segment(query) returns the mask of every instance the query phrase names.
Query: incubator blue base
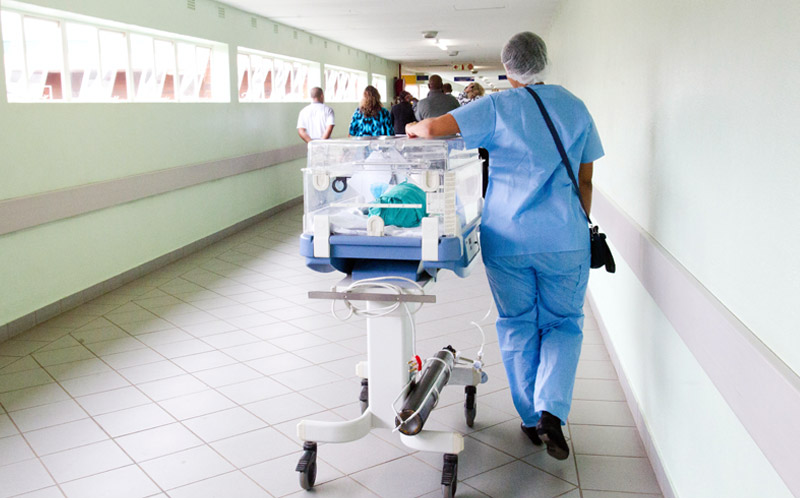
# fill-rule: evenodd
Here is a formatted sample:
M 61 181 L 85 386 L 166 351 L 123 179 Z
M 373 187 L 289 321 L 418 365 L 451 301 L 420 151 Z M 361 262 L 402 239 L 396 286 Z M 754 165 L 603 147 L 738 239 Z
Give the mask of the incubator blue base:
M 302 234 L 300 240 L 300 254 L 305 257 L 307 267 L 319 272 L 331 272 L 335 270 L 351 275 L 353 280 L 357 280 L 387 276 L 398 276 L 418 281 L 428 275 L 435 278 L 440 269 L 449 269 L 462 278 L 469 274 L 469 266 L 480 250 L 478 227 L 478 220 L 474 225 L 468 226 L 462 237 L 440 237 L 438 244 L 439 261 L 426 261 L 421 259 L 421 239 L 410 237 L 331 235 L 329 240 L 330 256 L 325 258 L 314 257 L 314 236 L 310 234 Z

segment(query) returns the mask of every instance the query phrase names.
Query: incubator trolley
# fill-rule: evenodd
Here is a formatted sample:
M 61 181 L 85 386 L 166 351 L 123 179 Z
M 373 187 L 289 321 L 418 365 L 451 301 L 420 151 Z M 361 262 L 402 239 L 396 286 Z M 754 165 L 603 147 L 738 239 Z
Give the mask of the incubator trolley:
M 449 345 L 424 360 L 415 354 L 413 312 L 423 303 L 436 301 L 431 292 L 439 270 L 448 269 L 465 278 L 480 250 L 478 232 L 483 199 L 481 162 L 476 150 L 467 150 L 461 137 L 436 140 L 397 138 L 374 138 L 313 141 L 309 144 L 308 165 L 304 170 L 304 213 L 300 252 L 309 268 L 322 272 L 340 271 L 349 275 L 331 291 L 309 292 L 309 298 L 344 300 L 354 313 L 367 317 L 367 361 L 356 365 L 356 374 L 362 378 L 362 416 L 347 422 L 301 421 L 297 427 L 298 436 L 306 444 L 297 468 L 303 489 L 313 488 L 316 476 L 317 443 L 351 442 L 365 436 L 372 428 L 388 428 L 400 432 L 400 441 L 411 449 L 443 453 L 442 493 L 446 498 L 456 495 L 458 454 L 464 449 L 463 436 L 458 433 L 423 429 L 426 419 L 439 400 L 439 392 L 447 385 L 465 385 L 465 418 L 470 428 L 474 424 L 476 386 L 488 379 L 480 360 L 467 359 Z M 352 304 L 363 304 L 362 310 Z

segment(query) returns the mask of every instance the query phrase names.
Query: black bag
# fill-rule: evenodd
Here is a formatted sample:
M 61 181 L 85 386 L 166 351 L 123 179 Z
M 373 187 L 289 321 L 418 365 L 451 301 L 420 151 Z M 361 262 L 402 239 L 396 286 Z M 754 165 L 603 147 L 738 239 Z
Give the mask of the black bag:
M 599 232 L 599 228 L 595 225 L 593 225 L 584 205 L 582 197 L 569 160 L 557 132 L 547 111 L 538 95 L 529 87 L 524 88 L 529 92 L 536 102 L 552 135 L 563 162 L 577 194 L 581 205 L 587 218 L 590 228 L 591 268 L 599 268 L 605 266 L 607 272 L 614 273 L 616 269 L 614 258 L 606 241 L 606 235 Z

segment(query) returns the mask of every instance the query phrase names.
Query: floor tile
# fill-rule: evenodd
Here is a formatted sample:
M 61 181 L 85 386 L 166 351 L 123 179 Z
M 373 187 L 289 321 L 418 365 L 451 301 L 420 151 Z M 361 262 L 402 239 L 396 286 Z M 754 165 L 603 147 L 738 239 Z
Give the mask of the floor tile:
M 573 401 L 573 403 L 569 418 L 570 423 L 575 424 L 624 426 L 633 427 L 635 424 L 626 402 L 588 401 Z
M 97 416 L 95 419 L 110 436 L 116 437 L 137 432 L 143 430 L 160 426 L 174 422 L 174 418 L 167 413 L 156 404 L 146 404 L 148 405 L 139 406 Z
M 294 349 L 289 349 L 297 355 L 305 359 L 314 364 L 318 364 L 339 359 L 347 358 L 356 354 L 355 352 L 345 347 L 335 344 L 330 343 L 308 348 L 296 350 Z M 272 343 L 276 343 L 282 339 L 278 339 Z
M 151 347 L 177 342 L 191 340 L 195 339 L 191 335 L 177 328 L 162 331 L 137 335 L 137 340 Z
M 43 462 L 56 480 L 61 483 L 115 469 L 131 464 L 131 461 L 114 441 L 108 440 L 42 457 Z
M 240 330 L 218 334 L 203 337 L 203 341 L 215 348 L 220 350 L 225 348 L 239 346 L 247 346 L 259 341 L 258 338 L 244 331 Z
M 24 356 L 26 357 L 19 358 L 15 361 L 10 364 L 5 365 L 3 368 L 0 368 L 0 375 L 5 375 L 21 371 L 25 371 L 40 368 L 39 364 L 36 362 L 32 356 Z
M 288 394 L 252 403 L 244 406 L 250 411 L 269 424 L 275 424 L 294 419 L 314 414 L 325 410 L 325 407 L 297 393 Z
M 41 489 L 55 484 L 47 471 L 38 459 L 35 459 L 0 467 L 0 496 L 5 497 L 9 497 Z
M 220 392 L 238 404 L 242 405 L 292 392 L 285 386 L 268 377 L 263 377 L 256 379 L 225 386 L 218 388 Z
M 574 489 L 574 485 L 537 469 L 521 461 L 516 461 L 471 478 L 465 479 L 466 484 L 492 497 L 540 498 L 557 496 Z
M 646 453 L 636 428 L 630 427 L 593 426 L 571 424 L 570 429 L 575 454 L 635 457 L 647 457 Z
M 208 389 L 207 386 L 191 375 L 187 374 L 140 384 L 137 387 L 148 396 L 154 400 L 159 401 Z
M 637 493 L 661 494 L 661 492 L 651 466 L 647 458 L 606 457 L 582 455 L 577 455 L 576 459 L 578 468 L 580 472 L 580 486 L 587 489 Z
M 144 471 L 164 490 L 169 490 L 226 473 L 235 470 L 233 466 L 208 446 L 203 445 L 198 447 L 176 453 L 163 457 L 147 461 L 140 464 Z
M 471 434 L 470 436 L 486 444 L 502 451 L 516 458 L 521 458 L 540 450 L 541 448 L 534 445 L 522 432 L 520 428 L 520 420 L 515 419 L 493 426 Z
M 585 379 L 576 379 L 573 395 L 573 400 L 623 401 L 626 401 L 625 395 L 620 384 L 617 380 Z
M 347 474 L 352 474 L 407 455 L 410 450 L 406 451 L 390 444 L 371 434 L 357 441 L 345 443 L 328 443 L 319 451 L 319 456 L 335 466 L 339 470 Z
M 183 420 L 227 409 L 237 405 L 225 397 L 215 390 L 210 389 L 208 390 L 161 401 L 159 405 L 178 420 Z
M 119 369 L 118 373 L 133 384 L 139 384 L 178 376 L 183 375 L 187 375 L 185 371 L 172 362 L 167 360 Z
M 352 474 L 352 478 L 382 497 L 415 497 L 426 493 L 441 482 L 441 472 L 421 461 L 409 456 L 390 461 L 362 471 Z M 415 478 L 411 482 L 409 478 Z
M 224 353 L 239 361 L 249 361 L 285 353 L 284 350 L 266 341 L 261 340 L 257 342 L 221 349 Z
M 315 487 L 313 491 L 301 491 L 287 496 L 289 497 L 302 498 L 313 498 L 317 497 L 328 498 L 372 498 L 379 497 L 375 493 L 368 489 L 349 477 L 343 477 L 320 485 Z
M 246 362 L 247 365 L 266 375 L 272 375 L 311 366 L 311 363 L 291 353 L 284 353 L 276 355 L 258 359 Z
M 341 380 L 341 377 L 323 368 L 316 366 L 309 367 L 273 374 L 272 378 L 296 391 L 310 388 Z
M 60 386 L 54 383 L 43 385 L 39 385 L 0 394 L 0 402 L 7 412 L 11 413 L 17 410 L 50 404 L 56 402 L 70 399 L 70 395 L 65 392 Z
M 463 452 L 459 454 L 458 473 L 459 480 L 468 478 L 488 471 L 514 461 L 514 457 L 470 437 L 465 437 L 464 442 L 465 446 Z M 443 465 L 443 457 L 441 453 L 423 452 L 416 452 L 414 457 L 427 463 L 441 472 Z
M 0 438 L 4 438 L 13 435 L 20 434 L 12 421 L 8 415 L 4 414 L 0 414 Z
M 153 363 L 166 360 L 154 350 L 147 348 L 129 351 L 102 356 L 102 360 L 114 369 L 119 370 L 132 367 Z
M 156 345 L 153 349 L 167 358 L 171 359 L 183 356 L 187 356 L 200 353 L 212 351 L 215 349 L 208 344 L 197 339 L 192 338 L 191 340 L 182 341 Z
M 136 388 L 130 386 L 77 398 L 76 400 L 90 415 L 94 416 L 143 405 L 152 401 Z
M 193 372 L 215 368 L 236 363 L 237 361 L 221 352 L 217 351 L 208 352 L 179 357 L 171 359 L 174 363 L 188 372 Z
M 39 456 L 46 455 L 106 440 L 108 436 L 91 418 L 84 419 L 45 428 L 24 433 L 27 440 Z
M 525 457 L 523 461 L 535 467 L 572 484 L 578 487 L 578 473 L 574 457 L 574 449 L 571 449 L 571 455 L 565 460 L 557 460 L 547 454 L 546 450 L 542 447 L 543 449 Z
M 250 498 L 271 497 L 268 493 L 251 479 L 246 476 L 240 471 L 236 471 L 203 480 L 181 487 L 167 491 L 171 498 Z
M 179 422 L 142 431 L 116 438 L 116 442 L 137 462 L 142 462 L 198 446 L 204 443 Z
M 237 467 L 242 468 L 297 452 L 297 445 L 291 440 L 272 428 L 265 428 L 213 442 L 211 446 Z
M 10 340 L 0 343 L 0 356 L 19 357 L 26 356 L 43 347 L 48 343 L 45 341 L 22 340 L 17 337 L 15 337 Z
M 233 384 L 262 377 L 262 374 L 251 368 L 241 363 L 238 363 L 208 370 L 197 371 L 193 375 L 197 378 L 211 387 L 219 387 Z
M 43 366 L 47 366 L 85 359 L 90 359 L 95 357 L 94 354 L 83 346 L 77 346 L 60 349 L 35 352 L 31 355 Z
M 576 376 L 578 378 L 603 379 L 610 380 L 617 380 L 617 374 L 611 361 L 607 360 L 579 360 Z
M 41 489 L 30 492 L 24 494 L 16 495 L 15 498 L 65 498 L 58 486 L 52 486 L 50 487 Z
M 30 387 L 52 383 L 53 379 L 43 368 L 36 368 L 34 369 L 0 375 L 0 393 L 4 393 Z
M 620 492 L 601 491 L 599 490 L 581 489 L 584 498 L 662 498 L 663 496 L 659 494 L 628 493 Z
M 108 372 L 106 373 L 101 373 L 80 377 L 63 381 L 61 384 L 68 393 L 75 398 L 128 386 L 131 384 L 115 372 Z
M 239 407 L 187 420 L 183 422 L 189 429 L 206 442 L 211 442 L 265 427 L 267 427 L 267 424 L 247 411 Z
M 16 411 L 12 411 L 9 415 L 23 433 L 24 432 L 82 419 L 88 416 L 86 412 L 74 401 L 70 399 Z
M 48 366 L 46 369 L 55 380 L 61 381 L 99 373 L 110 372 L 111 368 L 101 360 L 96 358 L 83 360 Z
M 299 483 L 298 473 L 294 471 L 298 461 L 302 455 L 302 449 L 298 447 L 296 453 L 287 455 L 242 469 L 245 474 L 251 478 L 273 496 L 281 497 L 301 491 Z M 320 490 L 331 481 L 343 477 L 342 473 L 318 456 L 317 463 L 317 477 L 315 491 Z
M 68 497 L 98 498 L 123 498 L 144 497 L 159 493 L 161 490 L 136 464 L 125 467 L 64 483 L 61 486 Z
M 22 436 L 17 434 L 7 437 L 0 438 L 0 467 L 36 458 L 31 448 Z

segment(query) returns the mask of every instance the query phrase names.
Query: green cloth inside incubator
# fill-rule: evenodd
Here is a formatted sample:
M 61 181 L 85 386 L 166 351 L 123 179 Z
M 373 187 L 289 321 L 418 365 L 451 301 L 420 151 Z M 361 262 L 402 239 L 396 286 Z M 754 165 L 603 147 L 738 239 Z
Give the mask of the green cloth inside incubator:
M 379 215 L 384 221 L 385 225 L 392 225 L 400 227 L 416 227 L 420 225 L 422 219 L 426 213 L 426 194 L 420 187 L 408 182 L 403 182 L 385 191 L 375 202 L 382 204 L 420 204 L 422 208 L 387 208 L 373 207 L 369 209 L 369 215 Z

